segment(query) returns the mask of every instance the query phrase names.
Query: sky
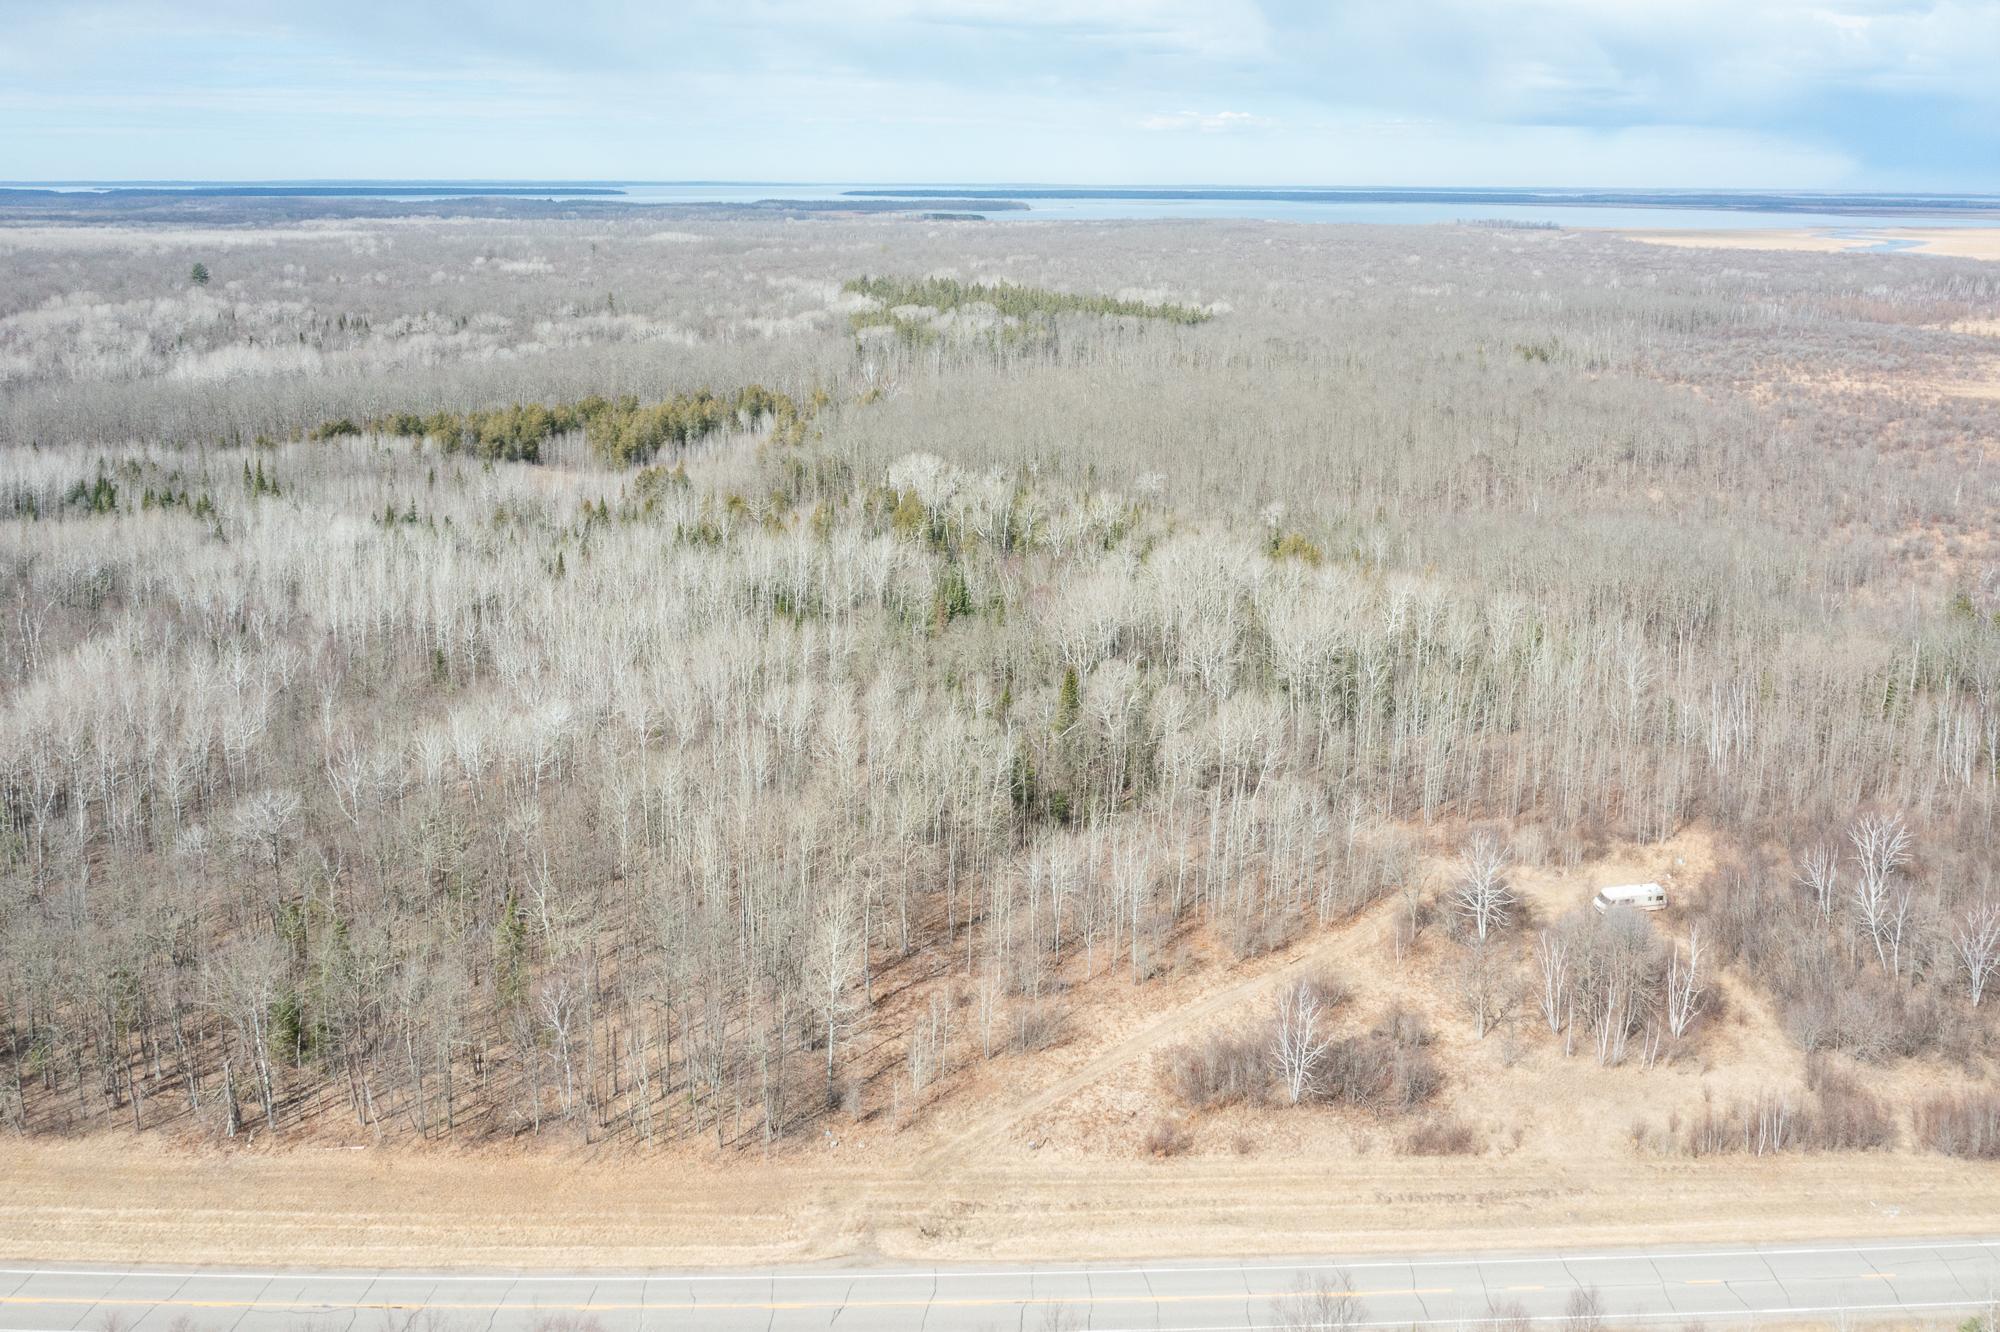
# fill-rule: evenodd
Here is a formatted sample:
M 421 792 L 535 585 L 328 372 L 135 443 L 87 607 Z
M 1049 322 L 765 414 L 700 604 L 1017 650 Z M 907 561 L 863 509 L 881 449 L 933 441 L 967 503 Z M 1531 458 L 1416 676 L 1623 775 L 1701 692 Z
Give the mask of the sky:
M 1276 185 L 1438 185 L 1929 190 L 2000 193 L 2000 0 L 848 0 L 0 0 L 0 179 L 588 179 Z

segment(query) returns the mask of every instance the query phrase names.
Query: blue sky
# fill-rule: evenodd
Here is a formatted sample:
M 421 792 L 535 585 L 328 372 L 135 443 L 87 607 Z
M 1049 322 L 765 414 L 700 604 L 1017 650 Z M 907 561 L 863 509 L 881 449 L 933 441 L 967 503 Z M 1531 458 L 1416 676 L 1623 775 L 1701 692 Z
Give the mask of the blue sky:
M 0 178 L 625 178 L 1276 184 L 1506 184 L 2000 190 L 2000 0 L 865 0 L 552 0 L 424 3 L 420 0 L 0 0 Z

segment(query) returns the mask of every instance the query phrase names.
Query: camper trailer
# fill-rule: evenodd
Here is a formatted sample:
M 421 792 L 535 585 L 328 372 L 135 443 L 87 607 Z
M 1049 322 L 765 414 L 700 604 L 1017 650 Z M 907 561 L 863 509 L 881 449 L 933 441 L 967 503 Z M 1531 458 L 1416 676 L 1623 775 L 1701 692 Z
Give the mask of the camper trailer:
M 1601 913 L 1616 907 L 1626 907 L 1639 910 L 1656 911 L 1664 909 L 1667 904 L 1666 890 L 1658 883 L 1639 884 L 1605 887 L 1594 897 L 1593 906 Z

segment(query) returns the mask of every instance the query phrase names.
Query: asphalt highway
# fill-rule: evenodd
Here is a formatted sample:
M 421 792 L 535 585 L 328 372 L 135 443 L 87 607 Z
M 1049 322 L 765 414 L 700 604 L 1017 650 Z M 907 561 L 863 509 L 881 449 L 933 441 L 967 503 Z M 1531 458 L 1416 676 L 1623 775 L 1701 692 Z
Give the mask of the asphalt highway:
M 1663 1249 L 1190 1262 L 927 1268 L 824 1268 L 747 1272 L 549 1274 L 119 1269 L 11 1264 L 0 1268 L 0 1328 L 8 1332 L 195 1332 L 636 1332 L 640 1329 L 808 1329 L 1130 1329 L 1134 1332 L 1216 1332 L 1304 1326 L 1295 1293 L 1346 1284 L 1355 1298 L 1330 1310 L 1353 1327 L 1498 1326 L 1524 1315 L 1535 1323 L 1561 1323 L 1579 1292 L 1592 1292 L 1608 1326 L 1852 1322 L 1897 1318 L 1947 1324 L 2000 1303 L 2000 1238 Z

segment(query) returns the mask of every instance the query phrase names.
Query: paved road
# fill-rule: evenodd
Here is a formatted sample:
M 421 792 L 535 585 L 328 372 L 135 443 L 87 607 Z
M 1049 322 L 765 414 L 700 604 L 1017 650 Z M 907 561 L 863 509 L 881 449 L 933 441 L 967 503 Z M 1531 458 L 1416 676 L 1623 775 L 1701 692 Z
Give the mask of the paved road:
M 2000 1238 L 1661 1250 L 1310 1260 L 920 1269 L 824 1269 L 750 1273 L 547 1275 L 59 1268 L 16 1264 L 0 1269 L 0 1329 L 271 1332 L 530 1332 L 637 1332 L 641 1329 L 922 1329 L 1130 1329 L 1134 1332 L 1208 1332 L 1307 1325 L 1287 1320 L 1286 1297 L 1300 1288 L 1345 1279 L 1356 1294 L 1354 1326 L 1490 1326 L 1520 1312 L 1541 1323 L 1559 1320 L 1577 1291 L 1595 1290 L 1610 1324 L 1812 1322 L 1908 1315 L 1942 1323 L 2000 1300 Z

